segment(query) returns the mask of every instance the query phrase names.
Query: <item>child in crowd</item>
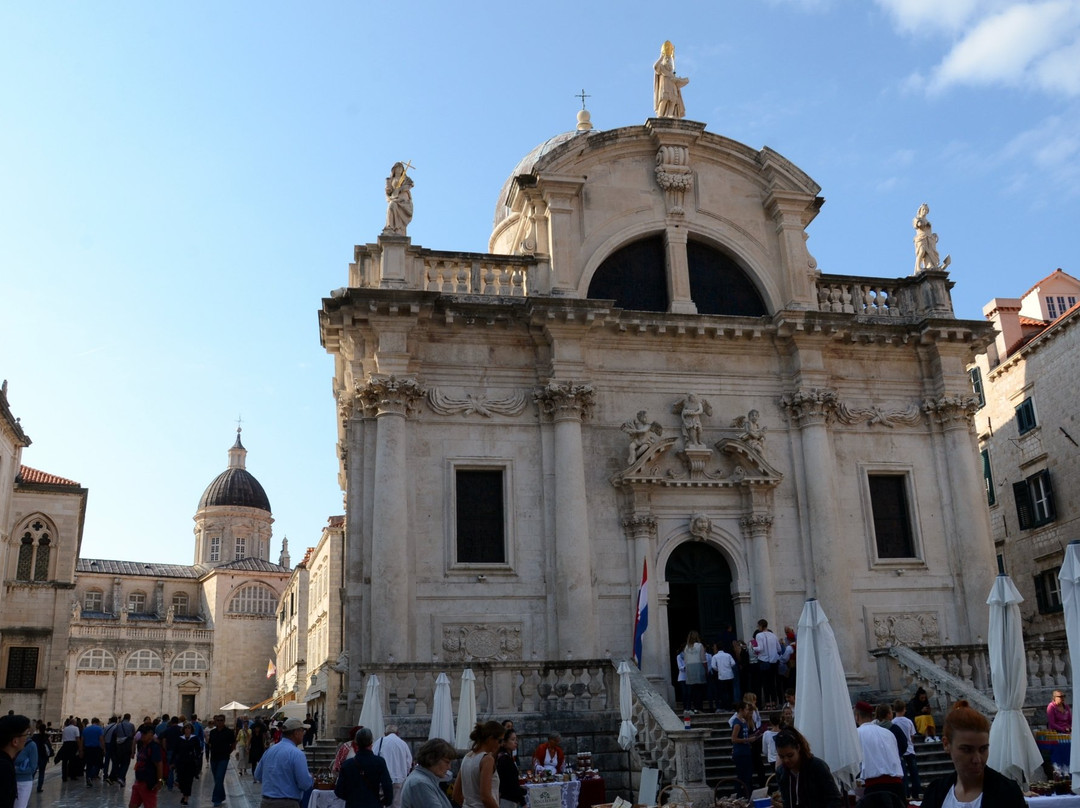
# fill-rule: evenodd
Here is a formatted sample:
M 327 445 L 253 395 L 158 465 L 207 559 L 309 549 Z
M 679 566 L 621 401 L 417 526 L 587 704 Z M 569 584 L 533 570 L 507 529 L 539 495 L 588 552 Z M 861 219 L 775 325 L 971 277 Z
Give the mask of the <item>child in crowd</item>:
M 778 764 L 777 752 L 775 744 L 775 737 L 782 728 L 782 711 L 772 711 L 769 715 L 769 726 L 762 736 L 762 753 L 766 760 L 768 772 L 772 773 L 778 768 Z

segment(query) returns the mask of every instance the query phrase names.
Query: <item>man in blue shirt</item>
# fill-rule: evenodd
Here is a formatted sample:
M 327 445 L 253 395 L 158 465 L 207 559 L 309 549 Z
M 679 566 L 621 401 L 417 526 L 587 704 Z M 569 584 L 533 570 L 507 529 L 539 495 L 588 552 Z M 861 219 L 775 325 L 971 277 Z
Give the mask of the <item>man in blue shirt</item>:
M 83 730 L 81 740 L 83 757 L 85 764 L 85 777 L 87 787 L 92 787 L 93 783 L 99 776 L 104 758 L 105 747 L 104 738 L 104 730 L 101 725 L 99 718 L 94 717 L 90 725 Z
M 262 782 L 262 808 L 297 808 L 313 786 L 314 780 L 308 769 L 306 756 L 299 747 L 307 726 L 297 718 L 290 718 L 283 724 L 281 741 L 265 752 L 256 769 L 254 779 Z

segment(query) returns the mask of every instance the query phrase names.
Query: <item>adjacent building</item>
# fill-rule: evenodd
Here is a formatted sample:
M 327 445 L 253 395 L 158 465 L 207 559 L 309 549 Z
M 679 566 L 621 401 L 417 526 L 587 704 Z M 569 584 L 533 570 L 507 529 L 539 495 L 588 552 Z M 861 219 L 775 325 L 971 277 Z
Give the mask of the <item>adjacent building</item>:
M 1077 357 L 1080 353 L 1080 280 L 1058 269 L 1032 286 L 1018 298 L 994 298 L 984 308 L 984 314 L 997 330 L 996 338 L 970 367 L 972 386 L 979 400 L 975 421 L 994 542 L 1000 565 L 1012 578 L 1026 601 L 1020 606 L 1029 636 L 1064 636 L 1061 593 L 1057 577 L 1068 542 L 1079 537 L 1075 524 L 1080 515 L 1075 494 L 1080 488 L 1080 413 L 1075 388 Z

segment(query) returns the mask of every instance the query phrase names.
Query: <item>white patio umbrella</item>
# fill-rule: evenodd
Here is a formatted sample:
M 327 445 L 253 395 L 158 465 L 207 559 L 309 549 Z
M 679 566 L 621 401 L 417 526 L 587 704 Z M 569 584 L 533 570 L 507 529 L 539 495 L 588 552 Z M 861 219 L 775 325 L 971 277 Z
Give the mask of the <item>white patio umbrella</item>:
M 813 754 L 827 762 L 837 780 L 849 787 L 858 775 L 862 759 L 862 751 L 853 716 L 844 670 L 833 630 L 819 602 L 814 598 L 805 602 L 798 624 L 796 683 L 797 696 L 794 719 L 795 726 L 809 741 Z
M 989 655 L 994 696 L 998 711 L 991 726 L 990 737 L 990 748 L 987 765 L 1021 783 L 1032 780 L 1035 772 L 1041 768 L 1042 757 L 1022 711 L 1027 689 L 1026 657 L 1023 643 L 1021 618 L 1019 604 L 1023 598 L 1009 577 L 1003 574 L 998 574 L 987 600 L 989 608 Z
M 632 702 L 633 698 L 630 679 L 631 671 L 629 663 L 624 660 L 618 664 L 617 672 L 619 677 L 619 698 L 621 722 L 618 738 L 619 746 L 623 749 L 629 751 L 634 744 L 636 737 L 636 728 L 632 719 Z
M 234 700 L 219 708 L 220 711 L 245 711 L 251 709 L 250 707 Z
M 458 712 L 456 725 L 455 746 L 458 750 L 470 749 L 472 744 L 470 737 L 476 723 L 477 716 L 475 688 L 475 675 L 471 669 L 466 668 L 462 674 L 459 697 Z
M 452 699 L 449 679 L 445 673 L 440 673 L 436 680 L 432 711 L 432 718 L 429 739 L 438 738 L 449 742 L 455 738 L 454 723 L 452 708 Z
M 1059 577 L 1070 657 L 1070 667 L 1073 672 L 1080 671 L 1080 541 L 1070 541 L 1066 548 L 1064 561 L 1059 572 Z M 1070 755 L 1070 770 L 1072 774 L 1072 787 L 1074 791 L 1080 789 L 1080 743 L 1072 745 Z M 1072 737 L 1080 738 L 1080 710 L 1073 712 Z
M 381 684 L 376 674 L 370 674 L 367 680 L 364 698 L 358 724 L 371 730 L 374 738 L 381 738 L 384 732 L 384 721 L 382 705 Z

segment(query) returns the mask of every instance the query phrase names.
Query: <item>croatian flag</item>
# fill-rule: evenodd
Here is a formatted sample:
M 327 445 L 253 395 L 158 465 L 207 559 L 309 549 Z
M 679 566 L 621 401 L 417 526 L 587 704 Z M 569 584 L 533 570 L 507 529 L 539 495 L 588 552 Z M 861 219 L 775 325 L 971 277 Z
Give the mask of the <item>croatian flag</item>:
M 633 642 L 633 658 L 640 670 L 642 659 L 642 644 L 643 636 L 648 626 L 648 594 L 647 561 L 644 561 L 642 578 L 639 590 Z

